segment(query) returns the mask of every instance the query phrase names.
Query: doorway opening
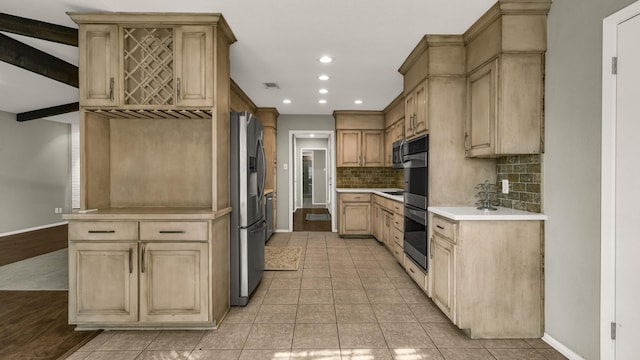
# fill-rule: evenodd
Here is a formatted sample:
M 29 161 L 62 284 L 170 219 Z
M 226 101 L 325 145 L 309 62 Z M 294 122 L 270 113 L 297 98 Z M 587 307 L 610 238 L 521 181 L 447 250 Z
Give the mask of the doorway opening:
M 334 213 L 333 162 L 332 148 L 333 144 L 333 132 L 327 131 L 292 131 L 290 139 L 290 158 L 291 170 L 289 174 L 290 185 L 290 231 L 332 231 L 336 225 L 332 215 Z

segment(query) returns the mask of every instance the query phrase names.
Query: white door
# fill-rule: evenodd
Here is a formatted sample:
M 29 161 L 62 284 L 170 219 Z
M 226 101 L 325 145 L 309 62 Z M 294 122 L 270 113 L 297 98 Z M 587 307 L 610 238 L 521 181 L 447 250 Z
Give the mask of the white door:
M 640 152 L 640 61 L 640 14 L 618 25 L 618 52 L 617 99 L 615 181 L 616 194 L 615 199 L 615 279 L 615 320 L 617 327 L 615 345 L 616 360 L 637 359 L 640 353 L 640 307 L 640 283 L 637 278 L 640 273 L 640 233 L 637 228 L 640 223 L 640 188 L 640 168 L 638 158 Z

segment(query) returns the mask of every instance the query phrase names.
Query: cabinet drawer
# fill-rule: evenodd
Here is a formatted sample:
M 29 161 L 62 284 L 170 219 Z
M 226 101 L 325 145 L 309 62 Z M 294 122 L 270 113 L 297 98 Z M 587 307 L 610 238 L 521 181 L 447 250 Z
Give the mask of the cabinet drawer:
M 394 227 L 398 230 L 402 232 L 404 231 L 404 216 L 396 213 L 394 213 L 393 217 Z
M 392 233 L 393 239 L 393 240 L 395 243 L 396 244 L 402 248 L 404 246 L 403 231 L 398 229 L 399 228 L 395 228 Z
M 343 202 L 370 202 L 371 200 L 371 194 L 367 193 L 368 194 L 362 193 L 342 193 L 340 196 L 340 200 Z
M 394 213 L 399 214 L 397 215 L 403 216 L 404 214 L 404 204 L 399 202 L 393 201 L 392 204 Z
M 428 283 L 427 280 L 427 275 L 414 263 L 409 259 L 405 255 L 404 264 L 406 271 L 414 281 L 418 284 L 420 288 L 426 292 Z
M 396 260 L 402 265 L 404 264 L 404 253 L 403 248 L 402 246 L 395 243 L 393 243 L 389 249 Z
M 159 221 L 155 222 L 149 221 L 151 222 L 140 222 L 140 239 L 144 241 L 156 241 L 169 240 L 173 241 L 177 240 L 182 241 L 208 241 L 208 223 L 203 221 L 199 222 L 164 222 Z
M 372 202 L 375 204 L 381 205 L 382 203 L 382 197 L 378 195 L 373 195 L 372 198 Z
M 125 222 L 93 221 L 89 222 L 81 221 L 71 221 L 68 226 L 70 241 L 87 240 L 121 240 L 134 241 L 138 240 L 138 223 L 131 221 Z
M 455 244 L 456 243 L 455 230 L 455 223 L 450 222 L 441 217 L 437 216 L 433 216 L 432 221 L 433 231 L 438 233 L 445 237 L 451 241 Z

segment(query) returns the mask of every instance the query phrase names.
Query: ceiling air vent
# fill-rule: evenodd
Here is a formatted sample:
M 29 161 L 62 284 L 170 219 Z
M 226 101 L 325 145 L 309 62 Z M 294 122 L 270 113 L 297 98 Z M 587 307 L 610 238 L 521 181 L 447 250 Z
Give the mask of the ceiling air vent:
M 264 87 L 269 90 L 274 89 L 279 89 L 279 87 L 278 83 L 274 82 L 266 82 L 262 84 L 264 85 Z

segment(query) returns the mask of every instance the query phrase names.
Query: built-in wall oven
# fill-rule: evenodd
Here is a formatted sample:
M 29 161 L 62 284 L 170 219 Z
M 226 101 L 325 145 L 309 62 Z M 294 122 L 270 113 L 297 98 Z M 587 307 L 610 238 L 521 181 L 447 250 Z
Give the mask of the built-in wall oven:
M 420 137 L 412 139 L 406 141 L 403 147 L 404 187 L 404 200 L 405 204 L 404 221 L 404 251 L 413 261 L 427 271 L 428 245 L 427 229 L 428 225 L 427 209 L 428 203 L 428 153 L 429 143 L 428 134 Z

